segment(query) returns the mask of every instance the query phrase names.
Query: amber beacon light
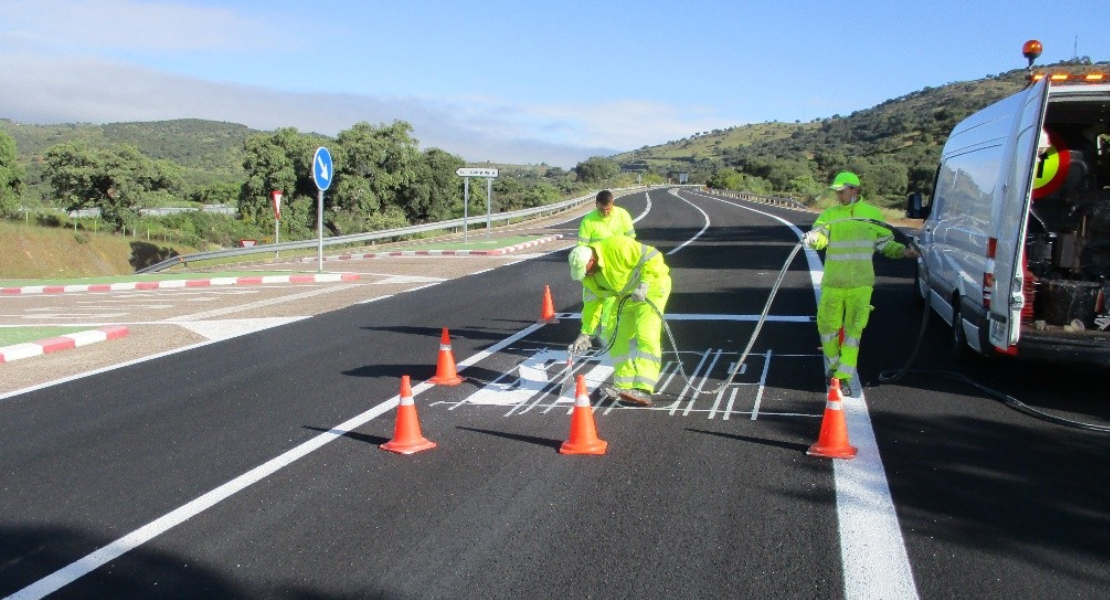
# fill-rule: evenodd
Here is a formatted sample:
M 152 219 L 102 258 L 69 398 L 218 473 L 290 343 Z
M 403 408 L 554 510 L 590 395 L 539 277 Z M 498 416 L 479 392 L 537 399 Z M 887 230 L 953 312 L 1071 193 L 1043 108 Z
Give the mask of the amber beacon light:
M 1032 67 L 1033 63 L 1041 54 L 1043 50 L 1042 44 L 1037 40 L 1028 40 L 1023 46 L 1022 52 L 1024 57 L 1028 60 L 1030 69 Z

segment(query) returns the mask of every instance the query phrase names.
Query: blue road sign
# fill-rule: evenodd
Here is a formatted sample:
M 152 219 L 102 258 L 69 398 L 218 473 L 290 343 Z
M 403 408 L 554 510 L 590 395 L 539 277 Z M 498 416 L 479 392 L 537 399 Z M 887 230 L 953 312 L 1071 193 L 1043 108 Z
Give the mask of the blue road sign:
M 320 191 L 326 190 L 330 185 L 334 175 L 332 159 L 330 153 L 326 147 L 319 147 L 316 151 L 313 161 L 313 176 L 315 184 Z

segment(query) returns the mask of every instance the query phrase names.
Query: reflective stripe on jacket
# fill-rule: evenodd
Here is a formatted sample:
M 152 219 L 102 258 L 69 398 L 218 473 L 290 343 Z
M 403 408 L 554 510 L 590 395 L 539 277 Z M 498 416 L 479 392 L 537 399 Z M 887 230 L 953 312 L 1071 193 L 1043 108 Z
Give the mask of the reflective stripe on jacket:
M 890 230 L 878 224 L 866 221 L 852 221 L 847 219 L 857 218 L 884 221 L 881 210 L 859 200 L 851 204 L 831 207 L 822 212 L 815 222 L 812 229 L 819 234 L 814 248 L 826 250 L 822 286 L 843 288 L 864 287 L 874 287 L 875 278 L 872 257 L 877 250 L 889 258 L 901 258 L 905 246 L 895 241 Z

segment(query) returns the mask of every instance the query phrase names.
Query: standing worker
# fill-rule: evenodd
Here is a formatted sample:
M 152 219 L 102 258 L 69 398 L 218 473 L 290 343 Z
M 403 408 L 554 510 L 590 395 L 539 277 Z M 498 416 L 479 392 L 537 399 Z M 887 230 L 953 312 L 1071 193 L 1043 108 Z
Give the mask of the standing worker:
M 597 242 L 614 235 L 622 235 L 632 238 L 636 238 L 633 222 L 628 211 L 621 207 L 616 206 L 613 194 L 610 190 L 603 190 L 597 194 L 595 201 L 595 209 L 587 214 L 580 223 L 577 244 L 584 245 Z
M 661 333 L 664 310 L 671 291 L 670 271 L 658 250 L 625 236 L 612 236 L 599 242 L 575 247 L 570 253 L 569 260 L 571 279 L 584 283 L 584 297 L 580 334 L 569 349 L 572 354 L 583 354 L 591 348 L 591 335 L 600 321 L 603 300 L 608 298 L 626 299 L 615 318 L 616 334 L 611 353 L 615 364 L 613 393 L 623 401 L 640 406 L 650 406 L 662 363 Z
M 587 214 L 580 222 L 577 243 L 582 246 L 601 241 L 615 235 L 623 235 L 634 239 L 636 237 L 632 219 L 627 210 L 616 205 L 613 193 L 609 190 L 601 190 L 595 198 L 595 209 Z M 601 309 L 601 318 L 598 323 L 599 328 L 591 333 L 607 340 L 613 333 L 615 297 L 604 299 Z M 583 288 L 583 303 L 587 300 L 588 289 Z
M 857 369 L 861 336 L 874 307 L 870 304 L 875 278 L 872 260 L 874 252 L 878 251 L 888 258 L 915 258 L 918 252 L 895 241 L 890 230 L 876 223 L 862 219 L 885 222 L 879 209 L 863 201 L 859 195 L 860 179 L 853 172 L 841 172 L 836 175 L 830 187 L 835 192 L 840 205 L 828 208 L 819 215 L 812 228 L 803 238 L 805 246 L 817 250 L 826 249 L 821 297 L 817 312 L 817 326 L 825 361 L 827 379 L 838 378 L 842 389 L 856 398 L 862 391 Z M 843 341 L 839 334 L 843 328 Z

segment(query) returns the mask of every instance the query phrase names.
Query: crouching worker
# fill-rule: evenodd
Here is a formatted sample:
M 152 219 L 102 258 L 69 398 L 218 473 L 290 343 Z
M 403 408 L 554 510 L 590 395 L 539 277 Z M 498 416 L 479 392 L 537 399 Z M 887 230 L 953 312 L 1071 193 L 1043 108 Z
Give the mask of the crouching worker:
M 861 338 L 873 307 L 870 303 L 875 281 L 873 254 L 878 252 L 889 258 L 915 258 L 917 252 L 895 241 L 890 230 L 872 221 L 884 222 L 883 215 L 879 209 L 863 201 L 859 195 L 860 183 L 858 176 L 850 172 L 842 172 L 836 175 L 830 189 L 835 191 L 839 204 L 822 212 L 803 240 L 807 247 L 826 251 L 820 303 L 817 312 L 817 327 L 825 360 L 827 378 L 839 378 L 841 388 L 848 395 L 858 398 L 862 390 L 857 370 Z M 844 335 L 840 340 L 841 328 Z
M 615 365 L 613 392 L 623 401 L 638 406 L 649 406 L 659 377 L 662 361 L 662 316 L 671 291 L 670 272 L 658 250 L 625 236 L 614 236 L 592 244 L 576 246 L 571 252 L 569 259 L 571 278 L 585 286 L 580 334 L 571 346 L 571 353 L 582 354 L 591 348 L 591 335 L 597 328 L 602 317 L 602 306 L 606 298 L 626 299 L 617 318 L 615 340 L 610 352 Z

